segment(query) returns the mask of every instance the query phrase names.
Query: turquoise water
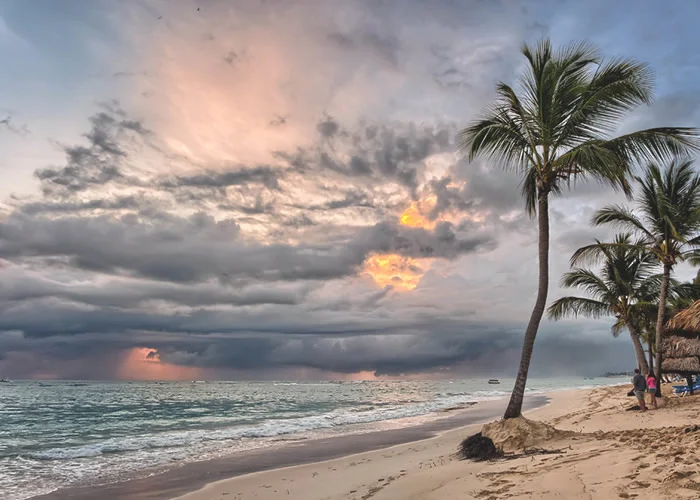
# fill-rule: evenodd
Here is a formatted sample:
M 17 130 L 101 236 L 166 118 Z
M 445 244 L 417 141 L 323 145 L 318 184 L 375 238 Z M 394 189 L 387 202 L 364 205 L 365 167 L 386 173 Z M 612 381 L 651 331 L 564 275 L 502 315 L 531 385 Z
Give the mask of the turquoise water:
M 21 500 L 62 487 L 83 484 L 97 484 L 157 473 L 190 462 L 227 455 L 241 450 L 282 445 L 287 441 L 410 425 L 445 415 L 438 410 L 504 396 L 512 386 L 512 380 L 502 380 L 500 385 L 488 385 L 485 380 L 460 380 L 456 381 L 392 381 L 294 383 L 286 382 L 50 382 L 24 381 L 0 384 L 0 499 Z M 538 392 L 569 388 L 619 383 L 619 379 L 558 379 L 529 381 L 528 390 Z

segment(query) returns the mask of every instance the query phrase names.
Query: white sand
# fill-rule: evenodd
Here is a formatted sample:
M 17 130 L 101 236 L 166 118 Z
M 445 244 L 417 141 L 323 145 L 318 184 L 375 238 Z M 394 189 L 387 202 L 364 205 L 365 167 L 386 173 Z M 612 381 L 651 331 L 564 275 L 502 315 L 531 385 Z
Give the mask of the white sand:
M 700 397 L 677 399 L 667 397 L 667 407 L 642 414 L 623 410 L 636 402 L 625 395 L 629 387 L 621 387 L 551 393 L 552 402 L 545 407 L 526 413 L 529 419 L 544 421 L 570 433 L 562 433 L 538 446 L 549 449 L 561 449 L 561 453 L 537 455 L 485 463 L 462 462 L 453 456 L 461 440 L 481 429 L 481 424 L 448 431 L 432 439 L 323 462 L 257 473 L 212 483 L 200 490 L 183 496 L 181 500 L 276 500 L 373 500 L 542 499 L 607 499 L 643 497 L 653 499 L 700 497 L 700 431 L 684 433 L 688 424 L 699 422 Z

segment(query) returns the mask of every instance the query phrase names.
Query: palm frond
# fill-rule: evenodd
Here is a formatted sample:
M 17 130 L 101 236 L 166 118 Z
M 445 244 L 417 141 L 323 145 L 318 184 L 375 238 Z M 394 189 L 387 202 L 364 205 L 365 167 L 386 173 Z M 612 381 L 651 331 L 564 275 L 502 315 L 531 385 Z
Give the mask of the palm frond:
M 654 241 L 654 235 L 647 229 L 642 221 L 632 212 L 625 207 L 617 205 L 611 205 L 602 208 L 595 213 L 592 219 L 591 223 L 595 226 L 606 224 L 612 224 L 617 226 L 624 230 L 641 233 L 646 238 Z
M 570 266 L 598 264 L 604 261 L 608 256 L 608 252 L 612 252 L 617 250 L 624 251 L 636 252 L 644 256 L 645 266 L 652 266 L 654 257 L 649 257 L 648 252 L 648 248 L 642 243 L 638 241 L 627 243 L 603 243 L 598 241 L 594 244 L 588 245 L 580 248 L 575 251 L 570 259 Z
M 526 133 L 520 125 L 509 115 L 506 107 L 502 105 L 493 107 L 491 112 L 482 119 L 465 128 L 459 135 L 459 146 L 461 151 L 467 154 L 470 161 L 477 156 L 482 155 L 501 162 L 506 166 L 523 168 L 527 165 L 536 163 Z
M 622 318 L 618 316 L 616 321 L 611 327 L 611 331 L 612 335 L 616 338 L 620 336 L 623 332 L 629 328 L 627 324 Z
M 700 149 L 699 144 L 700 132 L 697 128 L 683 127 L 659 127 L 635 132 L 612 139 L 606 144 L 609 148 L 622 158 L 626 158 L 628 161 L 640 163 L 659 161 L 669 161 L 678 156 L 682 156 Z
M 605 134 L 614 130 L 622 117 L 628 112 L 642 104 L 649 104 L 652 98 L 653 76 L 648 66 L 628 59 L 617 59 L 601 64 L 582 94 L 571 113 L 570 117 L 563 125 L 556 142 L 557 147 L 573 147 L 576 143 L 602 139 Z
M 574 317 L 583 316 L 591 318 L 599 318 L 604 317 L 610 314 L 610 310 L 607 304 L 593 299 L 571 296 L 573 297 L 563 297 L 553 302 L 548 309 L 548 317 L 556 321 L 566 317 Z

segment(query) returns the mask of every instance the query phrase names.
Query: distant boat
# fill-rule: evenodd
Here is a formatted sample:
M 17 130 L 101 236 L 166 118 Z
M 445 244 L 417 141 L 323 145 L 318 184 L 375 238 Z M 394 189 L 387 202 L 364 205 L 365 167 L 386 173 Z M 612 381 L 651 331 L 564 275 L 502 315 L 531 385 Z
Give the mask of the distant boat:
M 0 383 L 9 383 L 12 381 L 6 378 L 2 378 L 1 380 L 0 378 Z
M 500 384 L 500 381 L 497 379 L 489 379 L 488 382 L 488 384 Z

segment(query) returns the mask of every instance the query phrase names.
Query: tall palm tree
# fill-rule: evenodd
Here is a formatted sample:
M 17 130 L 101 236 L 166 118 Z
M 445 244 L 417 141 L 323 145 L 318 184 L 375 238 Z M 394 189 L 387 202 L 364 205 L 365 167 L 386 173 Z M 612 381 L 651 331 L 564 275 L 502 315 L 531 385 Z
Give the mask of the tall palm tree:
M 689 128 L 654 128 L 610 138 L 621 118 L 640 105 L 650 103 L 652 96 L 652 74 L 646 65 L 627 59 L 603 61 L 594 48 L 585 43 L 573 44 L 555 52 L 549 40 L 544 39 L 533 48 L 526 45 L 521 50 L 528 63 L 528 68 L 520 81 L 519 93 L 504 82 L 497 85 L 497 99 L 482 118 L 467 126 L 460 134 L 461 149 L 472 159 L 478 156 L 488 157 L 523 176 L 522 191 L 530 217 L 537 214 L 539 274 L 537 298 L 525 332 L 522 354 L 515 385 L 503 418 L 520 417 L 529 367 L 538 328 L 546 306 L 549 281 L 549 195 L 559 195 L 576 180 L 594 179 L 629 193 L 628 175 L 633 163 L 668 158 L 693 148 L 698 137 L 698 130 Z
M 635 177 L 639 184 L 638 194 L 635 198 L 637 202 L 639 215 L 625 207 L 617 205 L 601 208 L 593 217 L 593 225 L 611 224 L 637 233 L 642 241 L 637 247 L 652 253 L 663 267 L 663 275 L 658 303 L 655 332 L 655 373 L 657 380 L 661 380 L 661 347 L 671 274 L 675 265 L 683 260 L 700 261 L 698 250 L 700 243 L 700 177 L 693 168 L 691 159 L 672 160 L 664 172 L 658 165 L 652 164 L 648 165 L 643 177 Z M 584 246 L 572 260 L 587 256 L 590 252 Z M 656 389 L 660 394 L 660 386 Z
M 639 319 L 634 313 L 651 290 L 658 291 L 659 277 L 653 274 L 656 263 L 654 256 L 637 248 L 643 242 L 632 241 L 630 233 L 616 235 L 612 247 L 597 241 L 595 246 L 603 263 L 598 271 L 583 267 L 577 267 L 562 276 L 562 287 L 579 287 L 590 297 L 569 296 L 560 298 L 550 305 L 548 312 L 549 317 L 556 320 L 569 316 L 583 316 L 597 318 L 613 315 L 617 320 L 611 329 L 614 336 L 618 336 L 625 327 L 629 331 L 635 351 L 638 367 L 646 375 L 649 371 L 640 336 Z

